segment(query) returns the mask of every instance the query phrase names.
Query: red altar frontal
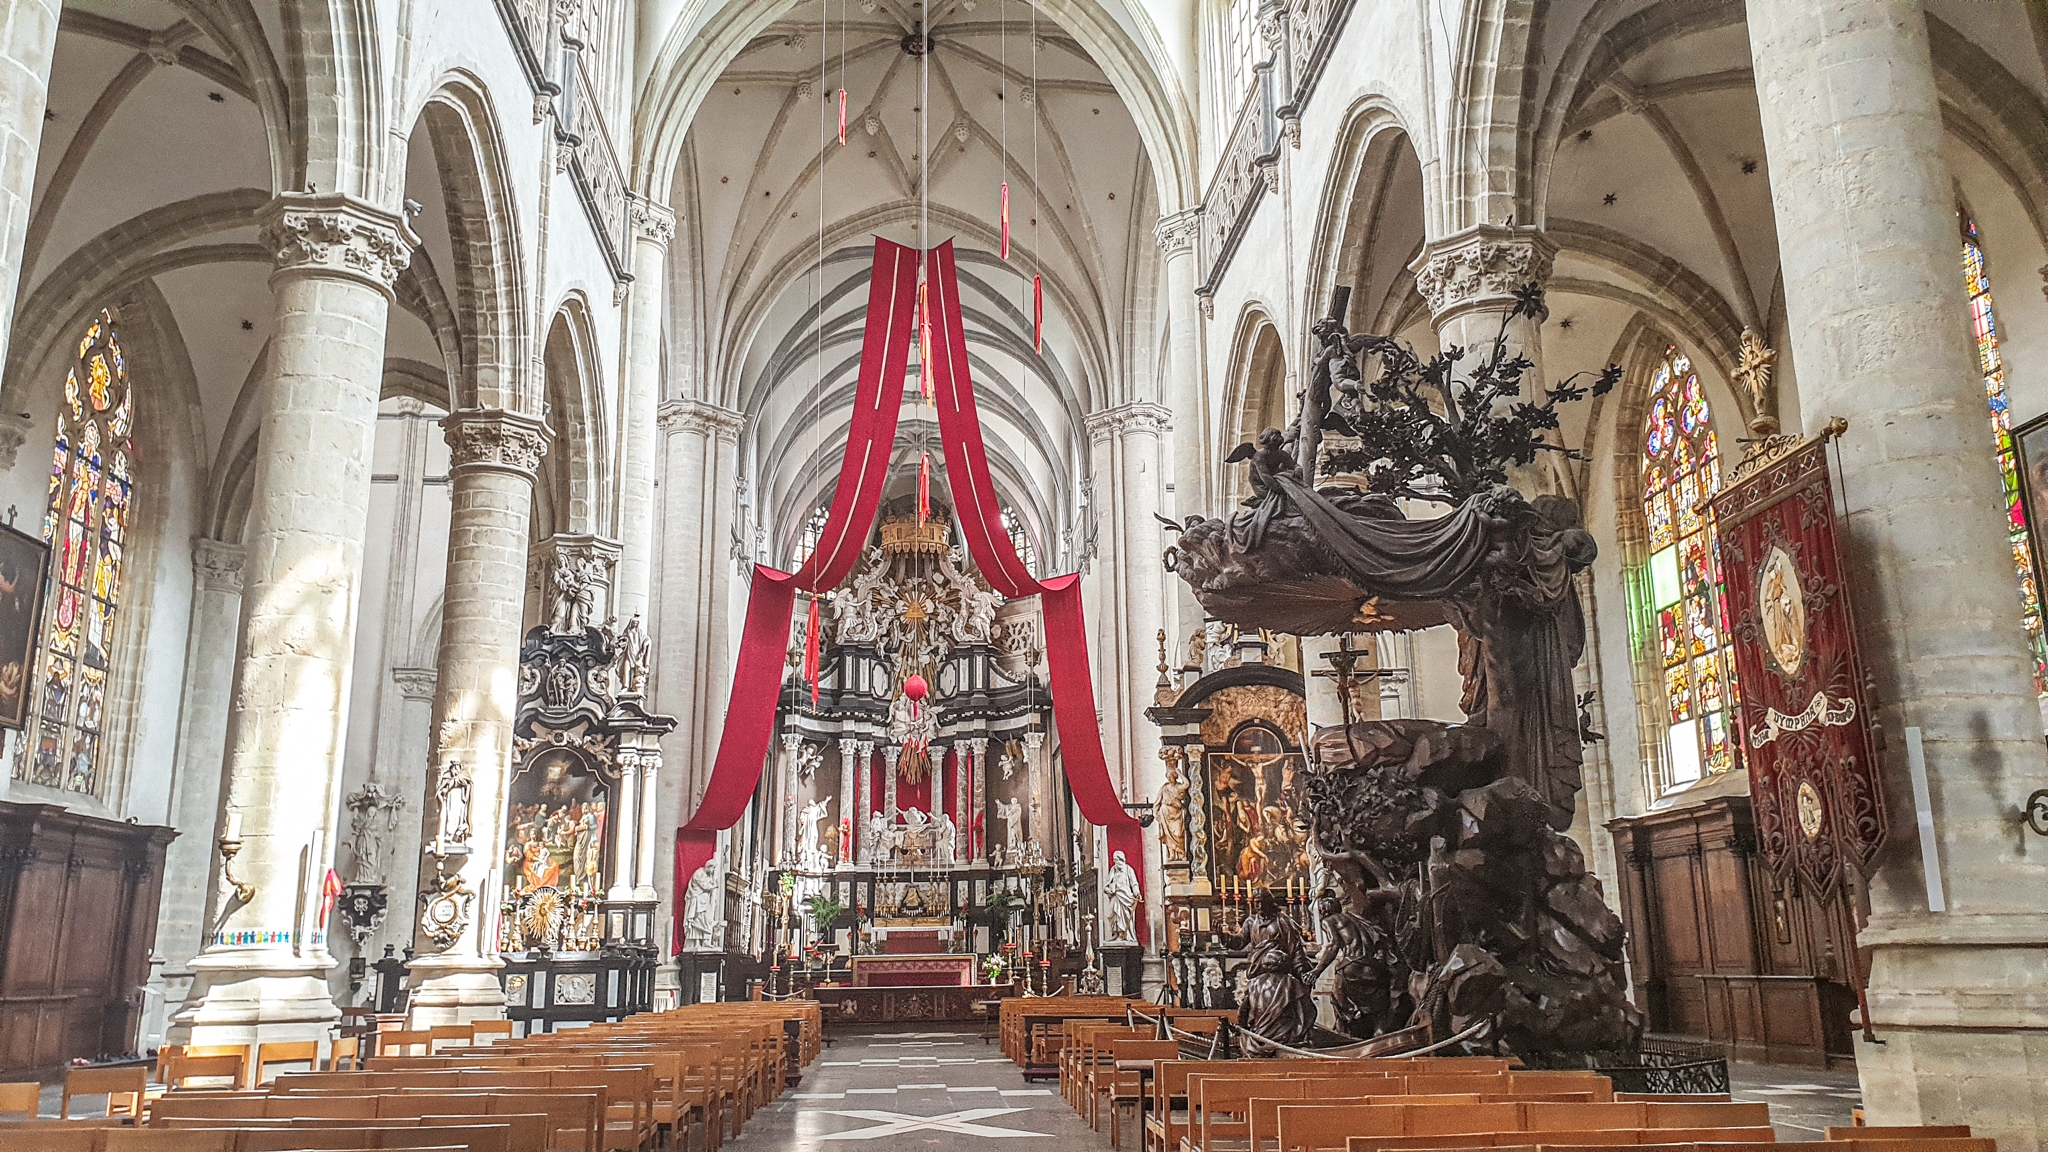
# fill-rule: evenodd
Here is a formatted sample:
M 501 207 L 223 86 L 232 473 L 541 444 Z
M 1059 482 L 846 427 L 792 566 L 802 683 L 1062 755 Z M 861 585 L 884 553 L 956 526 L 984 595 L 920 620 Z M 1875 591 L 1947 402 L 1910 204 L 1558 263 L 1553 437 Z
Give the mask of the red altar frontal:
M 852 958 L 852 984 L 858 988 L 937 988 L 963 988 L 974 984 L 976 958 L 973 954 L 860 955 Z

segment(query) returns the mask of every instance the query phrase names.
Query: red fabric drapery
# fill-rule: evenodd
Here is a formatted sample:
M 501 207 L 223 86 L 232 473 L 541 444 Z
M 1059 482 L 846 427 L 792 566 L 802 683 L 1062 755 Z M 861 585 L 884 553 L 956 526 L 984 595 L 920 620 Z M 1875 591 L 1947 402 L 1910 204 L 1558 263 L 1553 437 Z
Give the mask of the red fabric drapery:
M 675 893 L 685 892 L 689 879 L 714 853 L 717 833 L 735 824 L 754 792 L 769 750 L 796 594 L 827 591 L 842 582 L 856 564 L 869 536 L 889 469 L 913 324 L 918 265 L 918 251 L 877 238 L 854 412 L 828 519 L 813 552 L 795 574 L 760 565 L 755 568 L 724 729 L 712 773 L 697 811 L 678 833 L 675 852 Z M 681 916 L 675 917 L 674 950 L 681 951 Z
M 735 824 L 755 792 L 769 750 L 796 593 L 819 593 L 839 585 L 854 567 L 869 535 L 888 472 L 911 340 L 919 331 L 917 251 L 877 238 L 855 408 L 832 504 L 816 549 L 795 574 L 756 565 L 724 729 L 711 777 L 697 811 L 677 833 L 674 892 L 684 892 L 690 879 L 715 851 L 717 833 Z M 1143 846 L 1140 826 L 1123 808 L 1109 775 L 1096 716 L 1078 572 L 1036 581 L 1018 557 L 1001 523 L 973 395 L 951 242 L 926 253 L 931 345 L 930 368 L 956 513 L 975 562 L 995 590 L 1010 598 L 1040 595 L 1045 616 L 1050 684 L 1069 785 L 1085 820 L 1105 828 L 1110 848 L 1124 853 L 1143 887 Z M 672 951 L 682 950 L 681 917 L 675 917 Z M 970 822 L 980 836 L 981 813 L 974 812 Z M 1142 940 L 1147 926 L 1141 913 L 1137 923 Z
M 1112 783 L 1103 752 L 1088 656 L 1078 572 L 1036 580 L 1021 561 L 1001 520 L 975 403 L 951 241 L 927 252 L 926 278 L 934 328 L 932 382 L 947 465 L 947 478 L 963 535 L 980 571 L 994 589 L 1010 599 L 1040 595 L 1044 614 L 1050 687 L 1068 782 L 1085 820 L 1105 828 L 1111 851 L 1123 851 L 1143 890 L 1144 864 L 1142 832 L 1135 818 L 1125 811 Z M 1146 922 L 1142 913 L 1137 919 L 1142 938 Z

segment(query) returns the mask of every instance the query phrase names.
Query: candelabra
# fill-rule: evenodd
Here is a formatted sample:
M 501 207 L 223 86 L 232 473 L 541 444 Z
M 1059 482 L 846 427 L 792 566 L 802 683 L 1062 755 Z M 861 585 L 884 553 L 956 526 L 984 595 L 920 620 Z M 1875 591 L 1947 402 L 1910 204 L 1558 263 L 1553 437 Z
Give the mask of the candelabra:
M 223 863 L 222 876 L 233 889 L 238 900 L 245 905 L 252 901 L 258 890 L 257 885 L 244 882 L 236 878 L 233 872 L 233 861 L 242 849 L 241 822 L 240 812 L 229 811 L 226 826 L 217 844 Z

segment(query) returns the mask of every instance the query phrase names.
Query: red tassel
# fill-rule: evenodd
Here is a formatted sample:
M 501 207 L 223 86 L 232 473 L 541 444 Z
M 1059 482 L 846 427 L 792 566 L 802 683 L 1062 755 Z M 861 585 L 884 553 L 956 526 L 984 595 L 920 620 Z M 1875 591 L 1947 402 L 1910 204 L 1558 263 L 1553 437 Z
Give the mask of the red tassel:
M 1034 274 L 1033 281 L 1034 328 L 1034 346 L 1036 351 L 1043 354 L 1044 309 L 1042 277 Z
M 1000 259 L 1009 260 L 1011 244 L 1010 213 L 1010 199 L 1008 185 L 1006 181 L 1001 184 L 1000 213 L 1001 238 L 1000 243 Z
M 820 631 L 820 615 L 817 598 L 813 597 L 809 603 L 806 633 L 805 674 L 811 688 L 811 698 L 814 708 L 819 702 Z
M 929 519 L 930 513 L 929 489 L 930 483 L 930 465 L 929 452 L 921 453 L 918 481 L 918 515 L 920 526 Z
M 847 123 L 847 91 L 842 88 L 838 94 L 838 116 L 837 137 L 839 146 L 844 147 L 846 143 Z
M 932 395 L 931 370 L 931 328 L 927 303 L 926 283 L 920 283 L 918 289 L 918 330 L 920 365 L 919 385 L 921 396 L 928 402 Z

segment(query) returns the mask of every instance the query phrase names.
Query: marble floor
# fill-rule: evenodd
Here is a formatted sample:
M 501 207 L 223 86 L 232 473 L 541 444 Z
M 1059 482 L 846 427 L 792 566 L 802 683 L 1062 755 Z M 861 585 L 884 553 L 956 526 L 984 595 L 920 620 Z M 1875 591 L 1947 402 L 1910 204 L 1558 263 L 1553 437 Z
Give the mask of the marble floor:
M 1055 1086 L 1026 1084 L 1018 1068 L 973 1032 L 934 1031 L 840 1036 L 805 1073 L 802 1084 L 756 1115 L 739 1140 L 728 1144 L 725 1152 L 847 1152 L 877 1140 L 882 1148 L 935 1148 L 942 1152 L 963 1152 L 981 1140 L 1026 1141 L 1017 1149 L 1107 1149 L 1107 1135 L 1093 1132 L 1061 1099 Z M 1817 1140 L 1825 1126 L 1850 1124 L 1850 1111 L 1860 1099 L 1855 1073 L 1737 1063 L 1731 1065 L 1731 1086 L 1735 1100 L 1768 1102 L 1780 1140 Z

